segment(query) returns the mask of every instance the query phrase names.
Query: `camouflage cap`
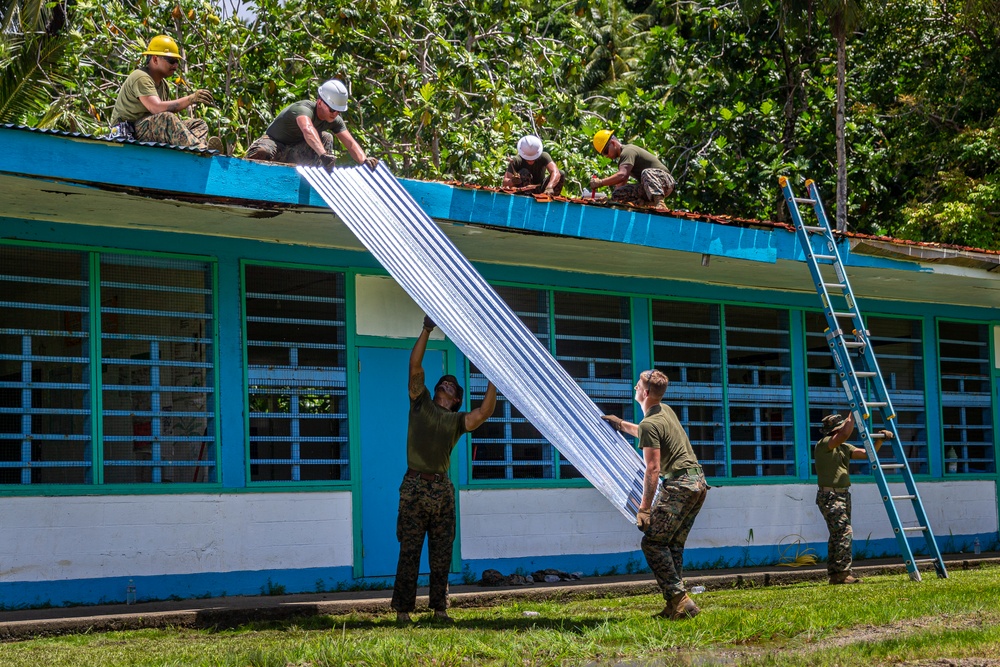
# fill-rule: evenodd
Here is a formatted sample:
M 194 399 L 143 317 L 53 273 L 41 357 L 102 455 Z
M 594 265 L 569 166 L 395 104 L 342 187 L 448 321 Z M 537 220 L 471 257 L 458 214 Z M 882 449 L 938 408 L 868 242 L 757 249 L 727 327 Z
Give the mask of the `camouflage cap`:
M 826 415 L 822 420 L 821 432 L 825 435 L 829 435 L 840 429 L 847 419 L 843 416 L 835 413 L 835 414 Z

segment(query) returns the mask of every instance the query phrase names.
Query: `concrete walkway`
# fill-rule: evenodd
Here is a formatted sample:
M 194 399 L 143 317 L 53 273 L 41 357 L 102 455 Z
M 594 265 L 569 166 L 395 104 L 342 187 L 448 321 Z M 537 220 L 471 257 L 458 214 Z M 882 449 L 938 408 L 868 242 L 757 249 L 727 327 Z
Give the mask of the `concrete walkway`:
M 390 614 L 391 590 L 222 598 L 74 607 L 0 611 L 0 641 L 22 640 L 40 636 L 144 628 L 181 627 L 204 628 L 232 627 L 252 621 L 270 621 L 320 615 L 342 615 L 351 613 Z M 552 600 L 603 597 L 622 597 L 656 593 L 658 588 L 651 574 L 593 577 L 579 580 L 508 587 L 484 587 L 477 585 L 457 585 L 450 588 L 451 607 L 486 607 L 511 601 Z M 685 572 L 688 589 L 699 584 L 708 590 L 747 586 L 785 585 L 805 581 L 826 582 L 826 565 L 793 568 L 780 566 Z M 893 574 L 906 578 L 905 568 L 897 559 L 866 560 L 853 568 L 856 575 Z M 986 563 L 1000 566 L 1000 553 L 944 556 L 949 571 L 973 568 Z M 427 606 L 426 589 L 417 601 L 418 611 Z M 932 567 L 923 572 L 924 579 L 936 577 Z

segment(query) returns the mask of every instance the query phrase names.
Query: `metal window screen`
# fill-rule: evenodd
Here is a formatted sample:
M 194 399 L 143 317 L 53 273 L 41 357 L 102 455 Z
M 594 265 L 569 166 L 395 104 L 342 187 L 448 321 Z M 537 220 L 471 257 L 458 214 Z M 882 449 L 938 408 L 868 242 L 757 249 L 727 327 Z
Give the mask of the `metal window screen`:
M 733 477 L 790 476 L 795 474 L 794 429 L 792 414 L 790 352 L 790 337 L 787 310 L 727 305 L 724 309 L 731 473 Z
M 708 476 L 722 477 L 727 475 L 726 444 L 726 421 L 723 399 L 720 309 L 719 305 L 655 300 L 652 303 L 652 334 L 654 366 L 666 374 L 670 381 L 664 399 L 675 411 L 686 429 L 694 451 Z
M 325 271 L 246 265 L 245 270 L 245 297 L 249 418 L 250 476 L 252 482 L 287 481 L 329 481 L 350 479 L 346 369 L 345 280 L 343 273 Z
M 52 484 L 80 484 L 93 482 L 93 454 L 91 432 L 89 277 L 88 257 L 85 253 L 0 244 L 0 485 Z
M 987 325 L 947 321 L 940 321 L 938 325 L 945 474 L 971 474 L 996 472 L 993 446 L 992 397 L 988 329 Z
M 104 479 L 105 483 L 187 483 L 216 481 L 215 414 L 213 358 L 212 266 L 207 262 L 111 254 L 100 255 L 100 314 L 102 357 L 102 374 Z

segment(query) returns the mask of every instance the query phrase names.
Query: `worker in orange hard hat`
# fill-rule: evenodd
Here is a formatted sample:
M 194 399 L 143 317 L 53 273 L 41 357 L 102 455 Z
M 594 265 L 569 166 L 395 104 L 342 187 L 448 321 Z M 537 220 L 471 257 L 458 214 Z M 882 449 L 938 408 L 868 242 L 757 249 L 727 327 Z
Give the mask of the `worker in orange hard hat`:
M 664 199 L 674 192 L 675 182 L 669 171 L 658 158 L 644 148 L 631 144 L 624 144 L 609 130 L 603 129 L 595 133 L 593 140 L 593 146 L 598 153 L 617 162 L 619 167 L 616 173 L 606 178 L 592 177 L 589 184 L 591 192 L 603 186 L 615 186 L 612 195 L 612 201 L 626 202 L 652 206 L 660 210 L 665 210 Z M 628 183 L 630 178 L 634 178 L 636 183 Z
M 207 123 L 201 119 L 181 119 L 177 112 L 197 104 L 214 104 L 214 99 L 210 91 L 202 89 L 178 99 L 171 99 L 167 80 L 175 74 L 182 59 L 176 40 L 166 35 L 157 35 L 151 39 L 142 54 L 146 56 L 145 64 L 131 72 L 120 88 L 112 116 L 112 136 L 144 142 L 151 142 L 221 151 L 223 146 L 219 137 L 210 137 Z

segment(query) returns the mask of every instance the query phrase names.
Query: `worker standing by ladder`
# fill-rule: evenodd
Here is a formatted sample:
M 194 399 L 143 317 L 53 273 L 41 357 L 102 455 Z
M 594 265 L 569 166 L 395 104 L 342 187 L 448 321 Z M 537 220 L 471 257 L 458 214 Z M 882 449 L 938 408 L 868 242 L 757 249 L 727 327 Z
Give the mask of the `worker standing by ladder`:
M 854 424 L 864 444 L 864 448 L 911 580 L 920 581 L 919 564 L 933 563 L 939 577 L 946 578 L 947 572 L 902 448 L 899 443 L 895 413 L 869 340 L 869 336 L 851 288 L 831 229 L 814 182 L 806 181 L 808 198 L 795 198 L 788 179 L 782 175 L 779 181 L 827 320 L 826 338 L 834 359 L 836 371 L 847 396 Z M 916 526 L 903 526 L 896 505 L 897 501 L 910 502 L 916 519 Z M 907 537 L 909 533 L 923 535 L 927 558 L 916 560 Z M 906 494 L 892 495 L 885 472 L 898 471 L 906 489 Z M 881 444 L 891 440 L 895 462 L 883 463 L 877 452 L 876 440 Z M 799 203 L 812 206 L 818 225 L 805 225 L 798 207 Z M 873 433 L 869 421 L 879 416 L 885 433 Z M 832 266 L 836 275 L 828 278 L 823 275 L 821 266 Z M 821 238 L 822 248 L 818 253 L 813 246 L 813 236 Z

